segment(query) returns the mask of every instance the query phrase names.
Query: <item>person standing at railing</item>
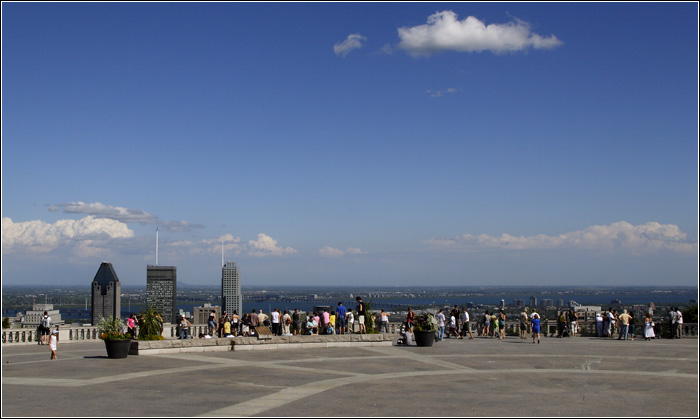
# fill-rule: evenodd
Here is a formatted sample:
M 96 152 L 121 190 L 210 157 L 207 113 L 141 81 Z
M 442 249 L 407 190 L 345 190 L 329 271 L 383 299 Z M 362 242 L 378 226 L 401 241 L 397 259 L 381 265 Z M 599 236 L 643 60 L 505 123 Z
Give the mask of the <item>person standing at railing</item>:
M 498 320 L 499 339 L 502 340 L 505 338 L 506 314 L 505 316 L 504 310 L 501 309 L 500 311 L 499 309 Z
M 630 317 L 625 308 L 618 318 L 620 323 L 618 340 L 627 340 L 629 328 L 629 319 Z
M 645 315 L 645 321 L 644 334 L 645 340 L 650 340 L 654 338 L 655 338 L 655 334 L 654 329 L 655 324 L 654 324 L 651 313 L 647 312 Z
M 359 333 L 362 334 L 366 333 L 365 320 L 366 310 L 365 305 L 360 296 L 356 297 L 357 304 L 357 308 L 358 316 L 359 329 Z
M 282 335 L 286 336 L 290 336 L 291 334 L 291 325 L 292 321 L 290 316 L 287 310 L 284 310 L 282 317 L 281 323 L 282 325 Z
M 524 308 L 522 312 L 520 314 L 520 323 L 519 321 L 520 335 L 521 339 L 526 339 L 528 320 L 527 308 Z
M 128 329 L 127 334 L 131 336 L 131 339 L 136 339 L 136 315 L 132 312 L 127 320 L 127 327 Z
M 635 317 L 633 311 L 632 311 L 628 313 L 630 317 L 629 318 L 628 335 L 630 340 L 634 340 L 635 330 Z
M 411 309 L 410 307 L 407 308 L 406 325 L 406 330 L 411 330 L 413 326 L 413 322 L 415 321 L 415 314 Z
M 188 339 L 189 337 L 189 328 L 192 324 L 186 319 L 185 315 L 182 315 L 179 324 L 180 332 L 180 336 L 179 336 L 181 340 Z
M 238 314 L 237 315 L 237 310 L 234 310 L 232 315 L 231 316 L 230 321 L 232 334 L 237 337 L 239 333 L 239 328 L 240 318 Z
M 435 317 L 437 322 L 438 333 L 437 337 L 440 342 L 444 339 L 445 323 L 445 316 L 443 313 L 443 309 L 439 309 L 439 310 Z
M 216 314 L 215 316 L 216 311 L 213 309 L 210 313 L 207 323 L 209 328 L 208 333 L 209 336 L 214 336 L 214 334 L 217 328 L 217 323 Z
M 533 313 L 532 322 L 532 333 L 533 343 L 535 343 L 535 339 L 536 339 L 538 344 L 540 343 L 540 321 L 541 323 L 540 317 L 538 313 Z
M 683 318 L 682 313 L 680 308 L 676 308 L 675 319 L 676 317 L 675 334 L 677 339 L 681 339 L 682 334 L 683 322 Z
M 342 302 L 338 302 L 338 303 L 336 311 L 336 315 L 338 327 L 338 334 L 345 334 L 346 328 L 346 309 L 343 305 Z
M 49 339 L 51 319 L 47 311 L 45 311 L 40 321 L 40 345 L 47 344 Z
M 466 308 L 463 308 L 462 311 L 460 321 L 461 319 L 461 326 L 462 324 L 460 339 L 462 339 L 468 333 L 470 337 L 470 339 L 473 339 L 473 335 L 471 331 L 470 322 L 470 318 Z

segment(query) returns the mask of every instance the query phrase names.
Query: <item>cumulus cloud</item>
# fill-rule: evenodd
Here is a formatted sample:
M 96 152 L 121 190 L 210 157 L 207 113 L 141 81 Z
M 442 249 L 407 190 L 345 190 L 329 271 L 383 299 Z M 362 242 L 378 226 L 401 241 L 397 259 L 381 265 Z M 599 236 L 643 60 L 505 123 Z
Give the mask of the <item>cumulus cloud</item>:
M 359 34 L 349 34 L 345 40 L 334 45 L 334 51 L 336 55 L 344 57 L 348 55 L 352 50 L 358 49 L 362 47 L 362 43 L 367 38 Z
M 65 219 L 59 220 L 52 224 L 37 220 L 16 223 L 7 217 L 2 218 L 2 247 L 3 253 L 10 253 L 21 250 L 37 253 L 47 253 L 61 246 L 68 246 L 72 245 L 83 255 L 102 252 L 100 244 L 112 239 L 125 239 L 132 238 L 135 234 L 125 224 L 119 221 L 93 216 L 88 216 L 78 220 Z
M 269 256 L 284 256 L 296 254 L 298 251 L 290 247 L 281 247 L 277 245 L 277 241 L 271 237 L 263 233 L 260 233 L 257 240 L 251 240 L 248 242 L 247 253 L 252 256 L 262 257 Z
M 339 257 L 343 256 L 347 254 L 350 255 L 365 254 L 367 253 L 358 248 L 348 248 L 345 250 L 338 249 L 328 246 L 326 246 L 318 251 L 323 257 Z
M 517 19 L 512 22 L 501 24 L 485 24 L 475 17 L 470 16 L 459 22 L 456 13 L 449 10 L 435 13 L 428 18 L 427 24 L 410 27 L 403 27 L 398 29 L 398 33 L 401 40 L 397 47 L 414 56 L 425 56 L 444 51 L 477 52 L 488 51 L 499 53 L 522 51 L 530 48 L 539 49 L 550 49 L 563 44 L 555 35 L 544 37 L 532 32 L 528 23 Z
M 91 203 L 75 202 L 52 205 L 48 209 L 53 212 L 59 211 L 62 207 L 64 213 L 75 214 L 88 214 L 93 215 L 99 218 L 105 218 L 119 221 L 125 223 L 133 223 L 158 225 L 162 231 L 179 232 L 189 231 L 196 228 L 205 228 L 200 224 L 195 224 L 185 221 L 173 221 L 161 220 L 156 216 L 147 212 L 140 210 L 114 206 L 106 205 L 99 202 Z
M 655 222 L 651 222 L 641 225 L 635 225 L 622 221 L 610 225 L 592 226 L 583 230 L 571 232 L 556 236 L 541 235 L 529 236 L 515 236 L 504 234 L 499 236 L 466 234 L 452 238 L 432 239 L 427 243 L 446 250 L 464 252 L 474 252 L 491 249 L 512 250 L 542 250 L 565 249 L 590 250 L 625 251 L 636 254 L 665 250 L 686 254 L 698 252 L 698 241 L 690 241 L 677 225 L 665 225 Z

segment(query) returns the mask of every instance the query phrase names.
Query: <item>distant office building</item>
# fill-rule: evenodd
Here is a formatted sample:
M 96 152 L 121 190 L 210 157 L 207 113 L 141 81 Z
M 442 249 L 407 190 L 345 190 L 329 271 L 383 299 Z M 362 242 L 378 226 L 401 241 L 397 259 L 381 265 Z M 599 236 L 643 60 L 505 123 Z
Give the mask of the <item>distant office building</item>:
M 176 302 L 176 296 L 177 268 L 174 266 L 163 266 L 147 265 L 147 306 L 154 309 L 159 312 L 165 323 L 173 323 L 177 317 Z
M 558 299 L 557 302 L 557 307 L 564 307 L 564 300 L 562 299 Z
M 235 310 L 238 314 L 242 314 L 242 297 L 240 272 L 235 262 L 227 261 L 222 268 L 221 290 L 222 294 L 222 310 L 231 314 Z
M 208 319 L 211 312 L 214 311 L 217 319 L 219 319 L 222 313 L 222 308 L 219 306 L 213 306 L 206 302 L 203 306 L 193 308 L 194 312 L 191 323 L 196 324 L 207 324 Z M 242 313 L 238 312 L 241 316 L 242 319 Z
M 505 309 L 506 308 L 506 304 L 504 299 L 501 299 L 500 303 L 500 307 L 501 309 Z
M 537 307 L 538 303 L 538 301 L 536 297 L 535 296 L 531 296 L 530 299 L 530 307 Z
M 543 308 L 553 307 L 553 303 L 554 304 L 552 299 L 541 299 L 540 303 L 540 307 Z
M 97 325 L 102 318 L 107 318 L 112 317 L 117 318 L 121 318 L 121 285 L 116 273 L 111 263 L 102 262 L 92 282 L 91 314 L 92 324 Z
M 518 307 L 520 308 L 525 307 L 525 300 L 521 299 L 513 299 L 513 306 Z
M 59 310 L 53 310 L 53 304 L 33 304 L 33 309 L 28 311 L 21 322 L 21 327 L 29 327 L 31 328 L 38 327 L 45 311 L 46 311 L 51 319 L 50 325 L 52 329 L 56 325 L 64 324 Z

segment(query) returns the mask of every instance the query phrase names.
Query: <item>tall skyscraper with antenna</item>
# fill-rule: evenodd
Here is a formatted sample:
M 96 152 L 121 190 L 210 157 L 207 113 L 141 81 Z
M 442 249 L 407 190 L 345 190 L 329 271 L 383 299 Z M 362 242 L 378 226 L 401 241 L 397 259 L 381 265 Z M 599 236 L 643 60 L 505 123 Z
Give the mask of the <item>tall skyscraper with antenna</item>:
M 159 312 L 165 323 L 172 323 L 176 321 L 177 317 L 176 301 L 177 275 L 177 268 L 174 266 L 158 266 L 158 229 L 156 232 L 156 265 L 147 265 L 147 306 L 154 309 Z
M 224 247 L 222 241 L 222 277 L 221 281 L 222 303 L 222 310 L 228 312 L 230 315 L 235 310 L 240 315 L 242 315 L 242 298 L 240 272 L 235 262 L 231 261 L 226 261 L 224 264 Z

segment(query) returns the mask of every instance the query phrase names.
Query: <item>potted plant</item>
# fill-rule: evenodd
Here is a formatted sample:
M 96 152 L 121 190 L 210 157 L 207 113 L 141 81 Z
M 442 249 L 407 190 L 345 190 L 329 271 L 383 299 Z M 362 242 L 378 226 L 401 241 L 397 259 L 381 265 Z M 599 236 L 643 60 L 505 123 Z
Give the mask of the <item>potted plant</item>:
M 162 319 L 159 313 L 153 307 L 148 307 L 140 316 L 138 320 L 139 329 L 138 340 L 162 340 L 166 339 L 162 335 Z
M 431 313 L 425 313 L 415 317 L 413 324 L 413 332 L 417 346 L 432 346 L 436 338 L 436 334 L 438 327 L 436 317 Z
M 123 332 L 124 322 L 119 318 L 115 318 L 110 316 L 110 317 L 101 319 L 98 324 L 98 331 L 101 339 L 104 340 L 108 356 L 108 358 L 127 358 L 131 344 L 131 340 L 129 336 Z

